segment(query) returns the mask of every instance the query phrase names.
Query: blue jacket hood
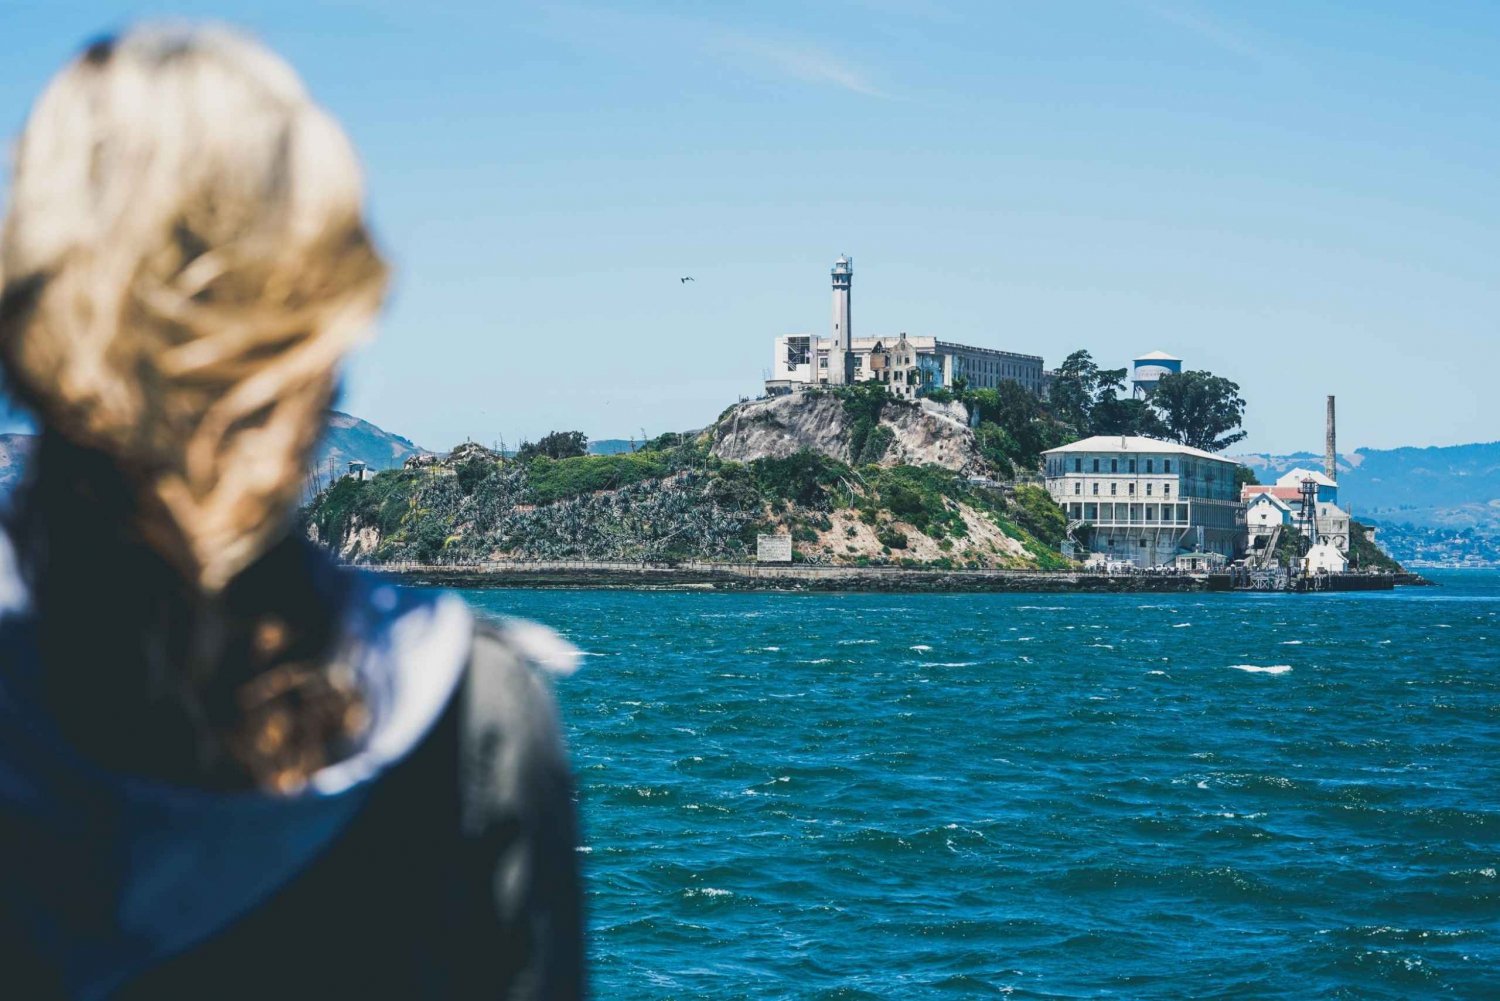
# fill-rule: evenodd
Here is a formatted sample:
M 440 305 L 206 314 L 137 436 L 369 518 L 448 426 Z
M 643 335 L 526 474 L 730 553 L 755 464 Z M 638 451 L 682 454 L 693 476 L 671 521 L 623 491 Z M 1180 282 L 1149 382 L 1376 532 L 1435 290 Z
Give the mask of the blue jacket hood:
M 103 998 L 135 974 L 206 939 L 277 891 L 324 851 L 359 812 L 380 775 L 420 743 L 452 696 L 471 651 L 473 621 L 461 599 L 448 593 L 402 589 L 360 575 L 343 625 L 347 645 L 371 714 L 371 725 L 358 753 L 315 774 L 306 789 L 294 795 L 242 792 L 224 793 L 176 786 L 110 771 L 79 756 L 62 740 L 28 689 L 39 672 L 29 600 L 8 539 L 0 532 L 0 844 L 5 862 L 0 875 L 0 893 L 49 961 L 66 972 L 65 991 L 75 998 Z

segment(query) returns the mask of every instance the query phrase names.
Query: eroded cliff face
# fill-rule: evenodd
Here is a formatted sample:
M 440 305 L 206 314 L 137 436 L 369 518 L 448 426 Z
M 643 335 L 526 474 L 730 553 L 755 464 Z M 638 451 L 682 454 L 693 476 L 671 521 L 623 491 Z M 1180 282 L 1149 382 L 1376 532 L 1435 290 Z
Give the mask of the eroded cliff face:
M 842 400 L 832 393 L 804 392 L 780 397 L 743 403 L 731 408 L 712 429 L 712 454 L 727 461 L 748 462 L 765 458 L 784 458 L 806 449 L 844 462 L 857 463 L 860 458 L 852 454 L 855 437 L 855 419 L 850 416 Z M 935 465 L 968 475 L 983 473 L 987 467 L 979 452 L 962 403 L 938 404 L 923 400 L 912 403 L 892 401 L 882 408 L 877 425 L 891 437 L 877 463 L 882 466 L 913 465 Z

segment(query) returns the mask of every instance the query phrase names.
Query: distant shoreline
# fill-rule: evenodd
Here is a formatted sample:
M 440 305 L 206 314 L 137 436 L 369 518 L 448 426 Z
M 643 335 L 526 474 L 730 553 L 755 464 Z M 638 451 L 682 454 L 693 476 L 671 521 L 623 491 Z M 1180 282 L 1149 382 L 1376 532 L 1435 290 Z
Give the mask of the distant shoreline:
M 987 592 L 1026 593 L 1191 593 L 1231 591 L 1229 574 L 1197 573 L 1148 573 L 1106 574 L 1080 571 L 962 570 L 893 567 L 739 564 L 688 561 L 673 563 L 594 561 L 519 561 L 463 566 L 396 564 L 365 566 L 361 569 L 416 585 L 468 588 L 526 588 L 815 592 L 964 593 Z M 1396 575 L 1398 584 L 1428 584 L 1426 580 L 1415 574 Z

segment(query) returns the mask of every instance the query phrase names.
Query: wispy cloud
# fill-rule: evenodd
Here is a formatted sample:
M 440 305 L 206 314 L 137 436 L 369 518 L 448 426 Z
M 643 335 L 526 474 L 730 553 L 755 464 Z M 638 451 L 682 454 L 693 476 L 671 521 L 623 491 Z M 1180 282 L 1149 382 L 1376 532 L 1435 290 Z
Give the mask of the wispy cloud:
M 1265 62 L 1268 56 L 1263 50 L 1241 34 L 1211 18 L 1180 4 L 1159 3 L 1148 0 L 1139 5 L 1142 9 L 1158 18 L 1186 31 L 1219 48 L 1257 62 Z
M 822 47 L 780 30 L 765 32 L 720 20 L 563 2 L 544 4 L 538 8 L 541 29 L 569 45 L 610 51 L 636 58 L 648 51 L 655 61 L 675 50 L 678 62 L 686 65 L 705 56 L 739 72 L 772 79 L 791 80 L 812 86 L 829 87 L 868 97 L 888 97 L 859 67 Z M 650 38 L 651 46 L 641 46 L 642 38 Z
M 873 97 L 886 97 L 863 73 L 827 51 L 793 41 L 767 39 L 741 34 L 711 35 L 706 47 L 713 51 L 723 52 L 745 61 L 748 68 L 815 85 L 830 86 L 861 95 Z

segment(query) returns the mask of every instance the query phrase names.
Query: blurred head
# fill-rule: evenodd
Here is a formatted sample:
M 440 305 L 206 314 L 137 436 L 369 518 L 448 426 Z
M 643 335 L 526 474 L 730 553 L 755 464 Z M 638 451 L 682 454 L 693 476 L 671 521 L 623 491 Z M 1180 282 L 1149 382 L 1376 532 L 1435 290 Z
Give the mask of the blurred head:
M 111 458 L 137 498 L 133 516 L 143 539 L 205 592 L 215 593 L 284 533 L 333 394 L 339 362 L 367 328 L 382 299 L 386 271 L 361 217 L 362 185 L 354 150 L 333 120 L 313 104 L 292 69 L 257 44 L 221 29 L 146 29 L 94 45 L 53 80 L 33 110 L 20 140 L 0 247 L 0 355 L 10 387 L 50 431 Z

